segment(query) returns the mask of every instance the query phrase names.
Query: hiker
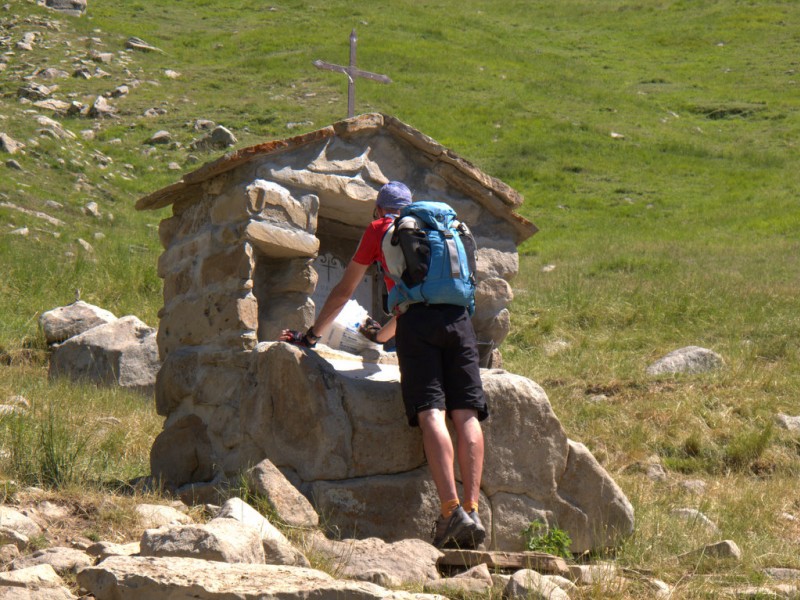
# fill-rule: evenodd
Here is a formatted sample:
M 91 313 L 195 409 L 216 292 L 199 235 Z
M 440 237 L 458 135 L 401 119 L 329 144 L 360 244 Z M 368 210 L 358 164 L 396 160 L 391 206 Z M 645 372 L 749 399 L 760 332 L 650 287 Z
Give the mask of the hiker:
M 401 376 L 401 388 L 409 425 L 421 427 L 424 451 L 441 504 L 441 511 L 434 528 L 433 545 L 439 548 L 454 545 L 461 548 L 475 548 L 483 542 L 486 532 L 477 514 L 484 455 L 484 439 L 480 422 L 489 415 L 481 381 L 476 338 L 467 308 L 449 304 L 414 303 L 375 333 L 375 341 L 382 343 L 396 335 L 396 348 Z M 412 203 L 411 192 L 405 184 L 392 180 L 379 190 L 373 215 L 374 219 L 367 228 L 339 283 L 332 289 L 315 322 L 305 333 L 284 330 L 279 339 L 312 348 L 330 326 L 352 295 L 371 264 L 380 263 L 385 274 L 390 272 L 381 248 L 383 237 L 402 209 Z M 455 450 L 445 421 L 448 415 L 454 424 L 464 493 L 463 506 L 458 497 L 454 472 Z M 386 288 L 391 291 L 395 284 L 389 276 L 385 275 Z

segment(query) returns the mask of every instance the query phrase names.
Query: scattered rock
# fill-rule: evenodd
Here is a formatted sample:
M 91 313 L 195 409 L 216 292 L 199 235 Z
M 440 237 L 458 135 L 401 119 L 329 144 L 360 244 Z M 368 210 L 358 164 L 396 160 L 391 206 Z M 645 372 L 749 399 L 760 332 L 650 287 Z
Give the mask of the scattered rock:
M 0 573 L 0 597 L 9 599 L 30 600 L 74 600 L 73 596 L 66 587 L 64 582 L 50 565 L 44 564 L 22 569 Z
M 771 567 L 761 570 L 768 578 L 785 581 L 788 580 L 796 580 L 800 581 L 800 569 Z
M 221 508 L 216 518 L 212 521 L 233 519 L 250 527 L 259 533 L 263 548 L 264 560 L 269 564 L 309 566 L 309 562 L 303 554 L 293 547 L 287 538 L 259 512 L 248 504 L 238 498 L 230 498 Z
M 126 43 L 126 48 L 142 51 L 149 52 L 158 52 L 163 54 L 164 51 L 148 43 L 137 37 L 130 37 Z
M 689 492 L 695 494 L 700 495 L 704 493 L 706 489 L 707 485 L 703 480 L 687 480 L 680 482 L 680 486 Z
M 788 430 L 792 432 L 800 432 L 800 416 L 791 416 L 784 414 L 780 413 L 775 416 L 775 423 L 780 427 Z
M 439 593 L 445 595 L 449 593 L 454 593 L 459 595 L 478 594 L 483 594 L 493 587 L 493 581 L 488 568 L 485 564 L 481 564 L 466 571 L 452 578 L 439 579 L 427 582 L 424 587 L 424 591 L 428 593 Z
M 42 314 L 39 319 L 39 325 L 43 332 L 47 343 L 52 344 L 59 343 L 99 325 L 110 323 L 118 319 L 114 314 L 106 310 L 79 300 L 69 305 L 50 310 Z
M 155 108 L 150 108 L 146 110 L 143 114 L 143 116 L 150 118 L 158 117 L 167 113 L 166 109 L 161 108 L 153 107 Z
M 128 95 L 131 89 L 126 85 L 123 84 L 117 87 L 112 91 L 107 93 L 107 96 L 111 98 L 117 98 Z
M 29 538 L 39 536 L 43 533 L 42 528 L 34 520 L 15 509 L 6 505 L 0 505 L 0 522 L 4 528 L 10 529 Z
M 54 99 L 52 97 L 47 99 L 34 102 L 34 106 L 41 109 L 52 111 L 58 115 L 64 115 L 68 114 L 72 106 L 72 103 Z
M 418 539 L 407 539 L 391 543 L 385 542 L 378 538 L 369 538 L 361 540 L 349 539 L 341 541 L 329 540 L 319 532 L 313 539 L 311 551 L 326 557 L 331 563 L 336 565 L 343 576 L 363 581 L 394 586 L 429 582 L 440 578 L 436 565 L 443 554 L 430 544 Z
M 710 350 L 695 346 L 689 346 L 671 352 L 648 367 L 646 371 L 648 375 L 674 374 L 679 373 L 696 374 L 711 371 L 720 368 L 725 364 L 721 356 Z
M 108 64 L 112 62 L 114 57 L 113 53 L 108 53 L 100 52 L 92 49 L 89 53 L 89 59 L 95 62 L 103 64 Z
M 212 132 L 199 140 L 194 141 L 191 145 L 193 150 L 200 150 L 223 149 L 236 144 L 238 140 L 228 129 L 222 126 L 216 126 Z
M 73 77 L 87 80 L 93 78 L 90 70 L 84 67 L 78 67 L 73 73 Z
M 0 133 L 0 150 L 1 150 L 10 154 L 15 154 L 19 151 L 25 147 L 25 144 L 16 141 L 5 133 Z
M 172 140 L 171 135 L 168 131 L 164 130 L 160 130 L 155 133 L 148 139 L 146 143 L 151 144 L 168 144 Z
M 684 521 L 693 526 L 698 525 L 703 527 L 714 533 L 718 533 L 719 530 L 716 524 L 711 521 L 708 517 L 696 509 L 688 508 L 679 508 L 671 511 L 670 514 Z
M 30 555 L 21 557 L 15 560 L 12 564 L 12 569 L 17 570 L 42 565 L 49 565 L 60 575 L 74 574 L 82 567 L 90 566 L 94 561 L 89 555 L 82 551 L 73 548 L 63 547 L 54 547 L 37 551 Z
M 48 98 L 57 88 L 57 86 L 52 87 L 48 87 L 44 85 L 33 82 L 30 82 L 18 89 L 17 94 L 18 98 L 25 98 L 32 101 L 43 100 Z
M 534 600 L 569 600 L 567 593 L 554 583 L 535 571 L 527 569 L 523 569 L 513 574 L 504 591 L 503 597 L 513 600 L 517 599 Z
M 686 558 L 695 559 L 702 557 L 709 557 L 717 559 L 732 560 L 741 560 L 741 551 L 735 542 L 731 540 L 724 540 L 719 542 L 707 545 L 683 554 L 678 557 L 682 559 Z
M 91 216 L 97 218 L 101 218 L 101 213 L 100 213 L 98 204 L 95 202 L 89 202 L 83 207 L 83 211 L 87 216 Z
M 266 459 L 246 472 L 247 483 L 251 491 L 266 498 L 277 514 L 280 519 L 291 526 L 311 528 L 319 526 L 319 516 L 306 498 L 292 485 L 275 465 L 270 460 Z
M 156 329 L 149 327 L 134 316 L 126 316 L 111 322 L 94 327 L 57 345 L 51 355 L 49 372 L 50 377 L 67 376 L 73 379 L 87 379 L 99 383 L 112 384 L 133 389 L 148 395 L 153 391 L 156 375 L 160 367 L 160 362 L 156 340 Z
M 178 72 L 170 69 L 166 69 L 164 72 L 167 77 L 171 79 L 176 79 L 181 77 L 181 73 Z
M 147 529 L 152 529 L 167 525 L 191 524 L 193 520 L 189 515 L 170 506 L 154 504 L 140 504 L 135 507 L 141 525 Z
M 601 564 L 581 565 L 569 565 L 570 578 L 579 586 L 597 584 L 614 580 L 620 576 L 620 571 L 614 564 Z
M 97 558 L 97 562 L 100 562 L 111 556 L 132 556 L 140 554 L 140 544 L 138 541 L 126 544 L 118 544 L 110 542 L 98 542 L 89 546 L 86 550 L 86 553 Z
M 23 171 L 23 169 L 19 162 L 13 159 L 8 159 L 5 164 L 8 168 L 19 171 Z
M 58 122 L 45 116 L 37 115 L 35 118 L 36 122 L 41 126 L 52 132 L 59 139 L 76 139 L 77 135 L 66 129 Z
M 51 67 L 44 69 L 37 74 L 43 79 L 50 80 L 65 78 L 69 77 L 69 73 L 63 70 Z
M 109 104 L 105 97 L 101 96 L 98 96 L 92 105 L 88 112 L 89 117 L 96 118 L 113 117 L 118 110 Z
M 218 518 L 206 524 L 193 524 L 173 526 L 164 526 L 157 529 L 149 529 L 144 532 L 140 544 L 142 557 L 181 557 L 229 563 L 265 564 L 265 557 L 258 529 L 233 519 Z
M 337 580 L 323 572 L 311 569 L 271 565 L 247 564 L 230 564 L 185 558 L 129 557 L 116 556 L 107 559 L 98 565 L 82 570 L 77 577 L 79 585 L 89 591 L 98 600 L 109 600 L 125 598 L 196 598 L 200 600 L 210 600 L 222 598 L 236 598 L 240 600 L 257 600 L 265 598 L 280 598 L 284 600 L 299 600 L 303 598 L 357 598 L 361 600 L 412 600 L 419 596 L 401 591 L 390 591 L 371 583 Z
M 59 12 L 73 16 L 80 16 L 87 10 L 87 0 L 46 0 L 45 5 L 50 8 Z

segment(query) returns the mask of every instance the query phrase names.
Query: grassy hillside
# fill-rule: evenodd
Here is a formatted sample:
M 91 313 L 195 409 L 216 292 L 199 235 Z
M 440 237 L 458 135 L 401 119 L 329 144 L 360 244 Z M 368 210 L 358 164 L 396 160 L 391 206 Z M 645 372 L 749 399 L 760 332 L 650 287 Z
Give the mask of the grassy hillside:
M 513 332 L 502 348 L 508 369 L 530 376 L 544 387 L 569 436 L 587 444 L 623 487 L 637 508 L 638 531 L 616 557 L 624 565 L 648 569 L 678 587 L 680 597 L 714 597 L 723 587 L 763 581 L 762 567 L 799 565 L 800 513 L 796 484 L 800 468 L 798 436 L 773 425 L 776 413 L 800 414 L 800 310 L 800 229 L 798 140 L 800 136 L 800 5 L 793 1 L 579 0 L 352 3 L 339 0 L 269 3 L 247 0 L 91 2 L 84 18 L 62 17 L 24 0 L 11 0 L 0 18 L 7 67 L 0 74 L 0 131 L 27 145 L 23 152 L 0 158 L 17 160 L 23 172 L 0 164 L 0 363 L 0 396 L 28 395 L 42 419 L 55 401 L 142 422 L 146 437 L 158 431 L 159 418 L 87 387 L 45 382 L 46 352 L 36 323 L 40 312 L 72 301 L 77 288 L 88 302 L 156 324 L 162 289 L 154 268 L 160 251 L 156 225 L 169 212 L 136 213 L 133 202 L 219 154 L 190 151 L 196 119 L 210 119 L 233 130 L 241 147 L 318 128 L 347 115 L 345 77 L 313 68 L 312 61 L 347 62 L 350 29 L 358 30 L 358 66 L 389 75 L 394 83 L 357 82 L 357 111 L 394 114 L 521 191 L 527 199 L 520 211 L 542 230 L 521 247 L 521 273 L 514 283 Z M 112 102 L 119 112 L 116 119 L 58 118 L 77 138 L 58 140 L 38 134 L 32 106 L 18 101 L 18 90 L 39 68 L 56 67 L 72 73 L 81 61 L 110 73 L 110 78 L 60 78 L 54 97 L 86 103 L 126 82 L 131 93 Z M 648 378 L 645 366 L 670 351 L 689 344 L 711 348 L 725 357 L 725 368 L 709 376 Z M 124 478 L 147 472 L 147 441 L 119 434 L 106 448 L 126 456 L 126 466 L 92 461 L 93 479 Z M 713 539 L 733 538 L 745 554 L 741 564 L 683 564 L 674 556 Z M 685 507 L 699 508 L 721 527 L 717 535 L 681 523 L 670 511 Z M 658 484 L 630 466 L 656 460 L 665 466 L 669 480 Z M 137 36 L 164 51 L 149 53 L 123 50 L 128 37 Z M 156 147 L 144 143 L 157 130 L 169 130 L 173 143 Z M 679 484 L 686 479 L 706 482 L 705 493 L 693 496 Z M 29 31 L 40 33 L 31 52 L 13 47 Z M 90 50 L 115 53 L 111 63 L 92 63 Z M 63 221 L 58 227 L 18 209 L 44 212 Z M 89 201 L 98 203 L 100 218 L 84 214 Z M 142 116 L 151 107 L 166 111 L 158 117 Z M 28 236 L 10 233 L 28 226 Z

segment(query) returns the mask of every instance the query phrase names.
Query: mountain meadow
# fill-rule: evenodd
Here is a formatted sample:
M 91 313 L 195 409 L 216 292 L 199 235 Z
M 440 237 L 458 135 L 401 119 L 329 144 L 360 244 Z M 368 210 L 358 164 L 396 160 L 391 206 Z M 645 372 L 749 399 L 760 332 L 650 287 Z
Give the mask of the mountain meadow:
M 130 541 L 129 480 L 149 474 L 149 449 L 162 424 L 152 403 L 123 390 L 47 378 L 48 348 L 37 321 L 41 313 L 79 298 L 123 316 L 131 314 L 156 327 L 161 306 L 158 224 L 170 210 L 136 212 L 134 202 L 223 154 L 194 148 L 198 121 L 209 120 L 232 131 L 240 148 L 318 129 L 347 116 L 347 77 L 313 67 L 316 59 L 347 65 L 351 29 L 358 34 L 357 66 L 392 78 L 390 84 L 358 79 L 355 112 L 392 114 L 521 192 L 526 201 L 518 211 L 541 229 L 520 247 L 520 273 L 513 282 L 512 332 L 500 348 L 505 368 L 540 383 L 569 437 L 586 445 L 625 491 L 636 512 L 636 532 L 618 548 L 576 561 L 606 561 L 659 578 L 674 588 L 672 598 L 714 598 L 770 583 L 769 568 L 800 569 L 800 426 L 788 427 L 800 413 L 800 7 L 794 0 L 458 0 L 355 3 L 342 0 L 204 0 L 159 2 L 91 0 L 80 18 L 53 11 L 28 0 L 8 0 L 0 9 L 0 131 L 24 148 L 0 152 L 0 402 L 22 395 L 31 408 L 0 416 L 0 491 L 9 500 L 26 485 L 42 486 L 53 497 L 92 505 L 93 525 L 81 535 Z M 724 358 L 724 367 L 702 374 L 646 375 L 648 364 L 686 345 L 710 349 Z M 51 97 L 87 106 L 106 93 L 115 112 L 105 118 L 38 108 L 19 90 L 32 82 L 58 87 Z M 733 540 L 742 551 L 739 560 L 681 555 L 719 540 Z M 647 594 L 597 585 L 582 589 L 582 598 L 639 598 Z M 39 115 L 55 119 L 65 135 L 44 134 Z M 153 52 L 125 48 L 133 36 L 153 47 Z M 44 82 L 41 72 L 60 69 L 70 75 Z M 167 144 L 151 141 L 157 131 L 169 132 Z

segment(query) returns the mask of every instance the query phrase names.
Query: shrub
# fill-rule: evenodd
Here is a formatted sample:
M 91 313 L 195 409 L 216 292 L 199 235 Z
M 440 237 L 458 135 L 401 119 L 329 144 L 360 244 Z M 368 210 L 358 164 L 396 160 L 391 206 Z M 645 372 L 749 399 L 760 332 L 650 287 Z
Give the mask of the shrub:
M 521 533 L 524 539 L 525 547 L 528 551 L 534 551 L 541 552 L 565 558 L 573 558 L 570 549 L 572 541 L 568 533 L 556 527 L 549 528 L 547 524 L 540 521 L 533 521 Z

